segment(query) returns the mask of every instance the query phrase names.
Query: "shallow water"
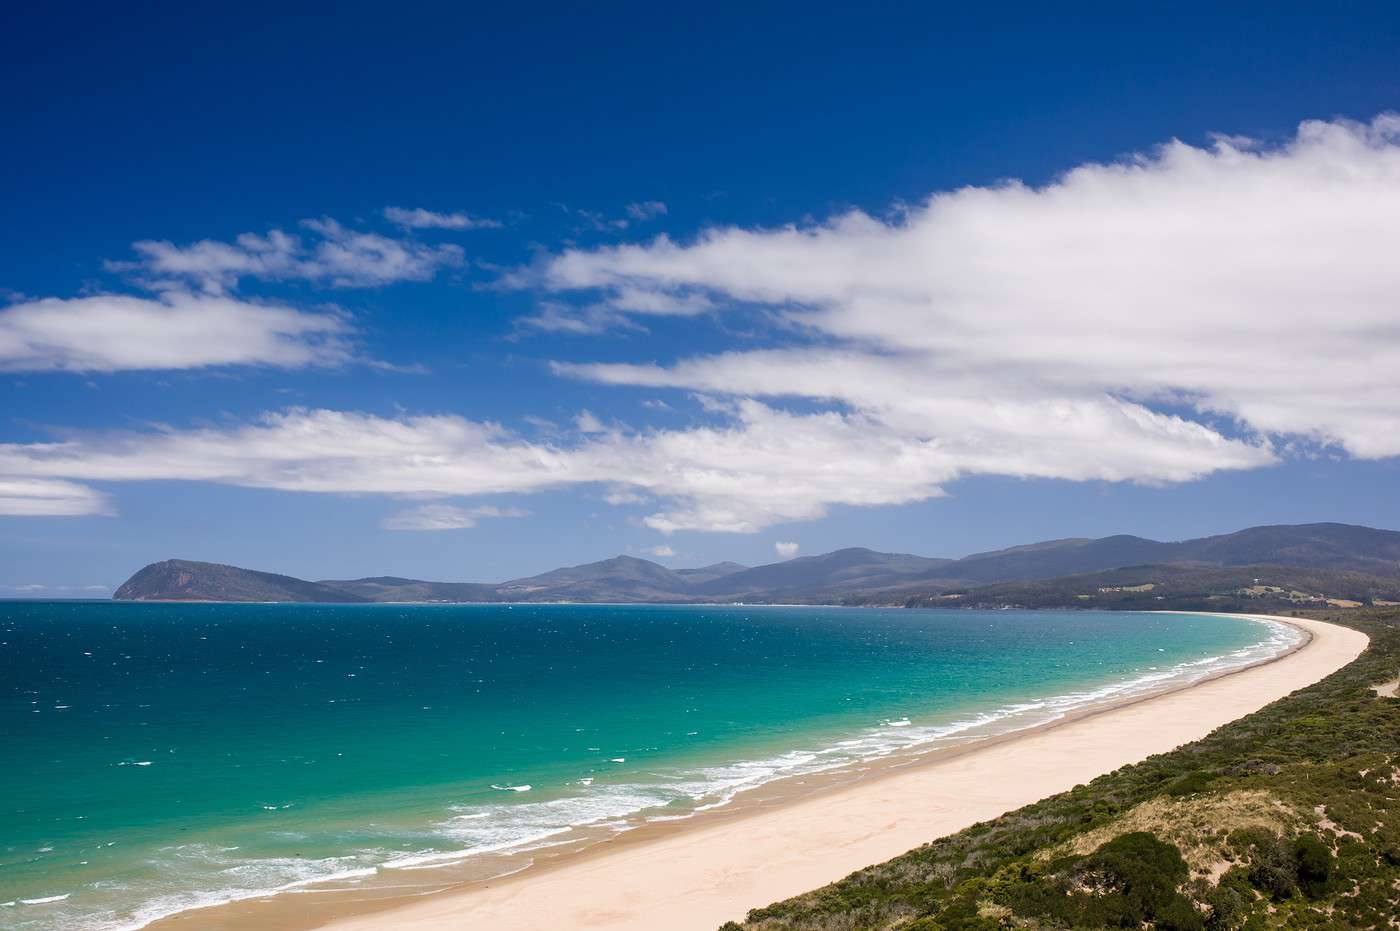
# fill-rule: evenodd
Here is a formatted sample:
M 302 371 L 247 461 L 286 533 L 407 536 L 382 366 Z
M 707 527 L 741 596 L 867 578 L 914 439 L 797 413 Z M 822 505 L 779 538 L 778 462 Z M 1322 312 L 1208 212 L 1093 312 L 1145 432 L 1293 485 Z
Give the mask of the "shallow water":
M 36 930 L 134 928 L 186 908 L 298 888 L 336 876 L 348 885 L 468 861 L 486 874 L 518 868 L 521 850 L 595 840 L 653 819 L 686 817 L 766 783 L 1042 723 L 1098 701 L 1147 692 L 1280 652 L 1299 636 L 1290 628 L 1234 618 L 1122 613 L 920 611 L 799 607 L 514 605 L 447 606 L 214 605 L 0 602 L 0 727 L 7 747 L 0 779 L 0 927 Z

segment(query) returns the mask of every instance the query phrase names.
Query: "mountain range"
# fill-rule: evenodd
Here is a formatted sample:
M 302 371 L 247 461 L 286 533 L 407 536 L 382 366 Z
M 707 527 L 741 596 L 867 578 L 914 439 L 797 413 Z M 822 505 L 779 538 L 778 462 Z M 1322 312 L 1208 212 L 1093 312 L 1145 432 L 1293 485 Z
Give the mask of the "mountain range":
M 1046 541 L 952 559 L 851 548 L 751 568 L 730 561 L 698 568 L 673 570 L 655 562 L 624 555 L 500 583 L 428 581 L 397 577 L 313 581 L 219 564 L 173 559 L 145 566 L 117 589 L 114 599 L 356 603 L 377 602 L 804 602 L 930 604 L 951 593 L 969 603 L 982 603 L 973 593 L 1017 604 L 1015 583 L 1069 580 L 1058 586 L 1038 585 L 1033 591 L 1097 602 L 1105 589 L 1122 589 L 1124 585 L 1094 585 L 1089 593 L 1077 591 L 1075 580 L 1082 575 L 1134 568 L 1143 579 L 1153 567 L 1172 567 L 1171 582 L 1190 591 L 1196 580 L 1254 580 L 1263 572 L 1285 589 L 1295 576 L 1314 585 L 1327 578 L 1373 597 L 1393 592 L 1400 582 L 1400 532 L 1336 523 L 1258 526 L 1234 533 L 1165 543 L 1131 535 Z M 1155 584 L 1151 580 L 1126 587 Z

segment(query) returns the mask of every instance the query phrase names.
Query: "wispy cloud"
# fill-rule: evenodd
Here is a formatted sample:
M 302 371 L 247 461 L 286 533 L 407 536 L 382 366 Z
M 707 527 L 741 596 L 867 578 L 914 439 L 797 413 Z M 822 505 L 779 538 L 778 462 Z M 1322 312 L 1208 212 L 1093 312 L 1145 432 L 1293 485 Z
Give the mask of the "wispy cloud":
M 625 209 L 628 216 L 634 221 L 643 222 L 657 217 L 666 215 L 668 211 L 667 205 L 663 202 L 656 200 L 647 200 L 649 201 L 636 202 L 628 204 Z
M 620 329 L 625 330 L 641 331 L 645 329 L 626 314 L 601 305 L 578 307 L 559 302 L 539 302 L 536 314 L 517 318 L 514 339 L 533 331 L 579 335 L 594 335 Z
M 209 293 L 225 293 L 244 278 L 275 280 L 300 279 L 339 288 L 384 286 L 399 281 L 428 281 L 444 268 L 459 266 L 465 261 L 462 247 L 453 244 L 429 245 L 409 239 L 399 239 L 372 232 L 352 230 L 329 218 L 303 220 L 301 225 L 310 235 L 310 240 L 275 229 L 263 235 L 244 233 L 231 242 L 204 240 L 183 247 L 164 240 L 138 241 L 132 245 L 139 257 L 135 262 L 108 262 L 110 270 L 135 274 L 147 286 L 154 289 L 192 286 Z
M 433 229 L 456 230 L 492 229 L 502 228 L 504 224 L 498 220 L 471 216 L 464 212 L 436 212 L 421 208 L 386 207 L 383 212 L 384 217 L 391 223 L 407 229 Z
M 621 330 L 645 332 L 646 328 L 637 321 L 636 317 L 687 317 L 709 312 L 715 308 L 714 302 L 707 295 L 696 293 L 671 293 L 638 289 L 621 289 L 608 295 L 606 302 L 577 305 L 547 300 L 538 302 L 537 312 L 517 319 L 517 335 L 528 330 L 579 335 L 597 335 Z
M 12 593 L 24 597 L 37 597 L 58 595 L 63 596 L 79 595 L 88 596 L 103 593 L 108 593 L 113 590 L 111 586 L 94 584 L 90 585 L 54 585 L 35 583 L 16 585 L 0 585 L 0 591 Z
M 778 541 L 774 543 L 774 549 L 776 554 L 783 559 L 790 559 L 796 556 L 800 548 L 799 544 L 795 542 Z
M 647 554 L 659 558 L 671 558 L 677 556 L 676 552 L 671 546 L 662 544 L 649 547 L 643 551 Z
M 435 531 L 473 528 L 483 518 L 518 518 L 528 516 L 529 512 L 515 508 L 502 508 L 491 506 L 465 507 L 442 503 L 433 503 L 397 512 L 384 518 L 380 525 L 383 529 L 401 531 Z
M 60 442 L 0 445 L 0 475 L 11 481 L 111 482 L 185 480 L 302 492 L 448 498 L 531 492 L 571 486 L 602 485 L 613 494 L 629 493 L 660 501 L 642 523 L 663 532 L 686 530 L 754 532 L 776 523 L 820 517 L 833 503 L 860 506 L 898 504 L 942 495 L 942 485 L 966 473 L 1164 481 L 1189 479 L 1222 469 L 1245 468 L 1272 461 L 1268 450 L 1214 434 L 1207 428 L 1124 404 L 1118 414 L 1137 431 L 1132 451 L 1111 456 L 1082 437 L 1070 438 L 1080 454 L 1037 457 L 1045 447 L 1017 448 L 1012 456 L 984 447 L 977 437 L 965 443 L 915 438 L 861 414 L 784 412 L 754 401 L 733 404 L 722 425 L 675 430 L 575 432 L 568 443 L 531 441 L 498 425 L 442 415 L 393 418 L 330 410 L 293 410 L 267 415 L 255 423 L 226 427 L 75 436 Z
M 71 482 L 59 480 L 0 476 L 0 515 L 13 516 L 106 516 L 113 512 L 106 496 L 91 488 Z
M 560 202 L 553 205 L 576 221 L 578 231 L 610 232 L 617 233 L 631 228 L 634 224 L 648 221 L 667 214 L 669 210 L 664 202 L 657 200 L 646 200 L 627 204 L 623 209 L 624 216 L 618 216 L 600 211 L 571 207 Z

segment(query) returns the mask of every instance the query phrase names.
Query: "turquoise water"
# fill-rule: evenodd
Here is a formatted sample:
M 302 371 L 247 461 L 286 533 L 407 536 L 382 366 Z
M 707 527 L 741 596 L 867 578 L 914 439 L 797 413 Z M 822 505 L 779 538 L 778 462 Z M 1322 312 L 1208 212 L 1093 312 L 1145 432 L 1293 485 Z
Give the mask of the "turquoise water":
M 431 872 L 444 863 L 496 871 L 517 868 L 523 850 L 601 839 L 652 818 L 675 818 L 725 803 L 745 788 L 1040 723 L 1096 700 L 1143 691 L 1258 659 L 1287 646 L 1292 629 L 1234 618 L 1120 613 L 922 611 L 789 607 L 481 605 L 477 606 L 188 605 L 0 602 L 0 723 L 5 749 L 0 796 L 0 927 L 22 929 L 134 928 L 176 911 L 332 878 L 342 886 Z

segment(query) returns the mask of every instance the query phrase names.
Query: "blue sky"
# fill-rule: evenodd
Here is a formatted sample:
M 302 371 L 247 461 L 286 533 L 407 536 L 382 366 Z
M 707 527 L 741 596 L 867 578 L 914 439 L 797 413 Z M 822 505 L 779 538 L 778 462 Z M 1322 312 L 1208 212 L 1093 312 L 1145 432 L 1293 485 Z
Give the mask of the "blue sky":
M 246 6 L 235 9 L 45 7 L 9 12 L 0 36 L 6 144 L 0 148 L 0 595 L 101 593 L 147 562 L 180 555 L 318 577 L 390 573 L 442 579 L 503 579 L 628 551 L 680 567 L 731 558 L 750 563 L 850 545 L 950 556 L 1036 539 L 1125 532 L 1177 539 L 1260 523 L 1337 520 L 1400 528 L 1400 319 L 1392 234 L 1400 234 L 1399 18 L 1392 7 L 1179 6 L 977 11 L 912 4 L 814 11 L 809 5 L 581 8 Z

